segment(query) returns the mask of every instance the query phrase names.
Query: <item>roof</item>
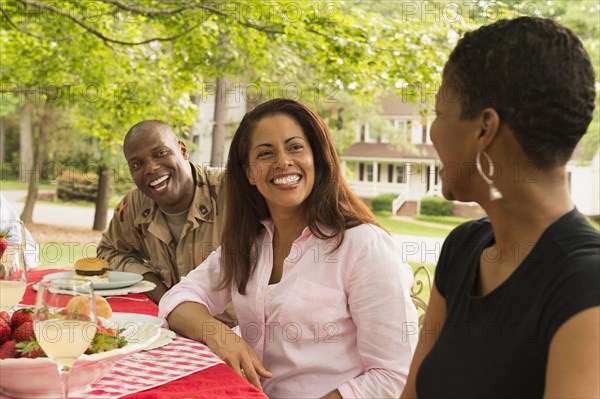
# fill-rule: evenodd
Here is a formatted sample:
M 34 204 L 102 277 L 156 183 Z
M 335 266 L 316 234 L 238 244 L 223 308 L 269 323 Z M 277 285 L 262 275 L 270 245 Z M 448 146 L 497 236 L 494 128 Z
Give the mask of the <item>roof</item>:
M 418 159 L 437 160 L 439 159 L 433 145 L 427 144 L 419 144 L 404 148 L 388 143 L 376 143 L 358 142 L 354 144 L 341 154 L 341 158 L 370 158 L 393 159 L 403 159 L 401 158 Z
M 390 95 L 381 98 L 381 115 L 386 116 L 416 116 L 420 115 L 420 109 L 426 108 L 427 104 L 416 104 L 409 102 L 405 102 L 402 97 Z

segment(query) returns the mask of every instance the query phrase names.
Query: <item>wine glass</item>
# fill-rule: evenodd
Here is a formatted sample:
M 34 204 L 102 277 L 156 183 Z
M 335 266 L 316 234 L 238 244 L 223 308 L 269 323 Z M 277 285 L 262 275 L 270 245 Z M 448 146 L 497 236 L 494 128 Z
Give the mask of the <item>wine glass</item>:
M 10 311 L 21 301 L 25 292 L 27 281 L 27 277 L 24 253 L 26 242 L 24 224 L 19 220 L 0 220 L 0 227 L 0 311 Z
M 69 374 L 76 360 L 86 351 L 93 339 L 96 332 L 96 305 L 92 282 L 73 279 L 54 279 L 52 280 L 42 280 L 39 285 L 33 318 L 35 336 L 40 346 L 49 358 L 53 359 L 57 364 L 61 382 L 62 399 L 68 398 L 68 384 Z

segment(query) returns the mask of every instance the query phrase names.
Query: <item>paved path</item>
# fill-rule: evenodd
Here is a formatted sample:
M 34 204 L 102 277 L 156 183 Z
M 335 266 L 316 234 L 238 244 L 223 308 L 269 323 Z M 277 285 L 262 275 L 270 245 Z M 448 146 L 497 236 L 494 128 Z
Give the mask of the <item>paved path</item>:
M 74 206 L 54 205 L 44 203 L 36 202 L 34 209 L 33 218 L 33 223 L 49 224 L 80 227 L 92 229 L 95 212 L 95 208 L 90 208 Z M 13 208 L 20 214 L 24 208 L 26 195 L 26 191 L 22 190 L 2 190 L 2 192 Z M 108 211 L 108 222 L 112 219 L 113 210 Z
M 88 228 L 91 230 L 93 224 L 95 209 L 82 207 L 73 206 L 53 205 L 37 202 L 34 208 L 33 222 L 37 223 Z M 393 234 L 394 238 L 399 242 L 401 249 L 401 253 L 399 255 L 404 262 L 408 260 L 421 263 L 437 263 L 442 244 L 445 239 L 439 238 L 401 235 L 397 234 Z M 24 199 L 27 193 L 23 190 L 2 190 L 3 194 L 17 212 L 20 214 L 24 206 Z M 113 211 L 111 209 L 108 214 L 108 221 L 111 220 Z

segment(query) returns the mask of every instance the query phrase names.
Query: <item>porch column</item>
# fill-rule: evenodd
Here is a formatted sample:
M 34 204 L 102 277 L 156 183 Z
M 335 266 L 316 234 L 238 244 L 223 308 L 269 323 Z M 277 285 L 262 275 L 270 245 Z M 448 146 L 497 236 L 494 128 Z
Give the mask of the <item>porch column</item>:
M 346 160 L 342 160 L 341 167 L 341 171 L 342 175 L 346 180 L 346 170 L 347 166 L 346 164 Z

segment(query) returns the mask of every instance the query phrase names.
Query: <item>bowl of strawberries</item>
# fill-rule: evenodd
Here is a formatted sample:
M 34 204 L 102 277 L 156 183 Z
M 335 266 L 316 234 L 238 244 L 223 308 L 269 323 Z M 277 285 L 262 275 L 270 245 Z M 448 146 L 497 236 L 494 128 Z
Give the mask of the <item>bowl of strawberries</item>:
M 0 392 L 10 397 L 25 398 L 37 398 L 60 397 L 60 381 L 56 364 L 43 353 L 35 339 L 32 320 L 32 308 L 18 309 L 10 316 L 5 312 L 0 313 Z M 69 393 L 74 396 L 82 393 L 92 384 L 98 381 L 108 374 L 115 363 L 122 359 L 142 350 L 152 344 L 160 335 L 160 327 L 155 324 L 130 321 L 99 318 L 96 334 L 86 353 L 75 362 L 69 377 Z

